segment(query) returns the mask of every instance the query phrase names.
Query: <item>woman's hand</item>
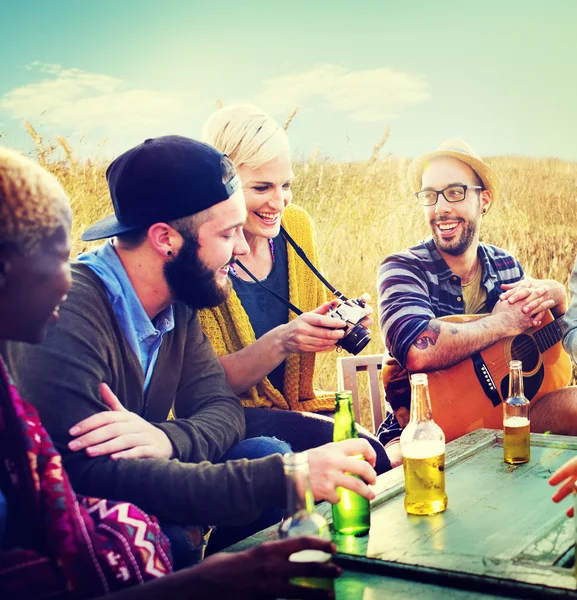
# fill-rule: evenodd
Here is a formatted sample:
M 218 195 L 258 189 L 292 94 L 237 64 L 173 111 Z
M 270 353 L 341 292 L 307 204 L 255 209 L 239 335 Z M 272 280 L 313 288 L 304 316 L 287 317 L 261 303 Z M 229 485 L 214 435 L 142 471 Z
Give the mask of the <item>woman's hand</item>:
M 364 309 L 367 315 L 360 324 L 368 330 L 371 328 L 374 323 L 374 319 L 370 316 L 374 314 L 374 309 L 369 303 L 371 299 L 371 295 L 368 293 L 363 293 L 359 299 L 365 303 Z
M 326 314 L 331 307 L 337 306 L 341 302 L 336 299 L 323 304 L 313 311 L 301 314 L 300 316 L 286 324 L 279 327 L 283 349 L 289 354 L 295 353 L 300 354 L 308 352 L 321 352 L 333 349 L 338 341 L 344 337 L 344 333 L 347 323 L 341 319 L 331 317 Z

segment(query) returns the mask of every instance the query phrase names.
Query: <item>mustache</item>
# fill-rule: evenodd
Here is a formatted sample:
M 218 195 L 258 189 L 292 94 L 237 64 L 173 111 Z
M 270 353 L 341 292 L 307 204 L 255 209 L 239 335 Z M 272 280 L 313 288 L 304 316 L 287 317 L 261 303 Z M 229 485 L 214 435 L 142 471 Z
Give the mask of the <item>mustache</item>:
M 233 255 L 230 259 L 230 260 L 225 263 L 225 264 L 220 268 L 223 269 L 226 267 L 228 267 L 237 263 L 237 257 Z

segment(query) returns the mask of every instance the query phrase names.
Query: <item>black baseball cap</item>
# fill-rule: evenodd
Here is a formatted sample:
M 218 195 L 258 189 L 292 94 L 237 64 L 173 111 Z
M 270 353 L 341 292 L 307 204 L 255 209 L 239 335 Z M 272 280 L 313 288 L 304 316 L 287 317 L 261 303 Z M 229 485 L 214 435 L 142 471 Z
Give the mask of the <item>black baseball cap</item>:
M 171 135 L 147 140 L 116 158 L 107 168 L 106 175 L 115 214 L 101 220 L 85 231 L 80 238 L 85 241 L 99 240 L 134 230 L 148 227 L 155 223 L 167 221 L 193 215 L 227 199 L 240 187 L 241 183 L 226 155 L 209 145 L 186 137 Z M 231 179 L 223 184 L 223 177 L 226 172 L 231 173 Z

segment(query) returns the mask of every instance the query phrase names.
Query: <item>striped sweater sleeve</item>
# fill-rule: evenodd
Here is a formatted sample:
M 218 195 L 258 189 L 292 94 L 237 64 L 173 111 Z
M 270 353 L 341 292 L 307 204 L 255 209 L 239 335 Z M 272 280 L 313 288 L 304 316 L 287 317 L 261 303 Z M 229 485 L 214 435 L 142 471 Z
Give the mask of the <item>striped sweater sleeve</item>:
M 426 328 L 429 321 L 435 317 L 426 280 L 416 261 L 411 261 L 400 254 L 387 257 L 381 264 L 378 271 L 377 281 L 379 322 L 384 343 L 389 353 L 404 367 L 408 351 L 415 340 Z

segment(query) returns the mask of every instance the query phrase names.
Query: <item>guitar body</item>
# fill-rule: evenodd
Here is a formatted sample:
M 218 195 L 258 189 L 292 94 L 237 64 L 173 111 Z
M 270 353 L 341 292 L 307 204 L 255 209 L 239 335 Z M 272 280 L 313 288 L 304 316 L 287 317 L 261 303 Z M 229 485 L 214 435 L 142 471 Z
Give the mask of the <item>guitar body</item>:
M 552 337 L 549 333 L 556 324 L 549 312 L 539 328 L 531 328 L 522 334 L 501 340 L 485 350 L 464 361 L 446 369 L 428 373 L 429 388 L 434 419 L 444 431 L 447 442 L 479 428 L 502 428 L 503 414 L 502 402 L 508 397 L 509 360 L 522 360 L 525 396 L 530 400 L 532 405 L 546 393 L 568 386 L 571 377 L 572 369 L 570 357 L 561 346 L 560 336 Z M 444 318 L 440 320 L 455 322 L 471 321 L 484 315 L 464 315 Z M 548 349 L 541 351 L 548 344 L 552 344 Z

